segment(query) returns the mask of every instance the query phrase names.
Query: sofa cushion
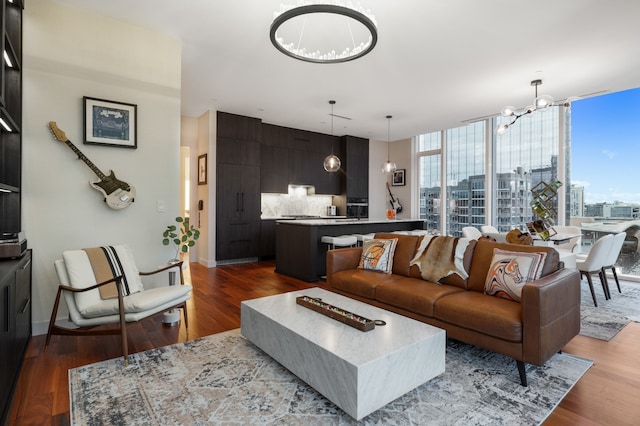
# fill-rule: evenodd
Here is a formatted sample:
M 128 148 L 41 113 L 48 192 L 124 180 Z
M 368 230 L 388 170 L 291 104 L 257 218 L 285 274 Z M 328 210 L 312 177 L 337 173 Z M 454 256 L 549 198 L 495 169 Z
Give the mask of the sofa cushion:
M 382 274 L 378 272 L 360 269 L 348 269 L 332 273 L 331 282 L 332 288 L 366 298 L 371 299 L 375 299 L 375 290 L 378 285 L 394 275 Z
M 444 278 L 453 274 L 457 275 L 464 279 L 468 278 L 468 274 L 464 267 L 463 261 L 465 252 L 470 240 L 466 238 L 460 238 L 448 236 L 438 236 L 426 235 L 422 240 L 417 250 L 414 258 L 410 261 L 410 265 L 417 265 L 420 270 L 422 278 L 428 281 L 435 282 L 439 282 Z
M 375 238 L 384 239 L 388 239 L 397 238 L 398 240 L 395 250 L 392 273 L 405 276 L 410 276 L 410 267 L 409 263 L 414 256 L 417 247 L 423 236 L 405 235 L 390 233 L 376 233 Z
M 394 254 L 398 239 L 397 238 L 387 239 L 377 239 L 373 239 L 364 241 L 362 252 L 358 268 L 361 269 L 383 272 L 389 274 L 391 273 L 394 259 Z
M 439 298 L 435 302 L 433 318 L 464 328 L 470 329 L 486 335 L 513 342 L 521 342 L 523 337 L 522 328 L 522 304 L 497 297 L 490 297 L 482 293 L 471 291 L 462 291 Z
M 392 275 L 376 287 L 375 292 L 375 297 L 377 301 L 404 309 L 417 314 L 432 317 L 435 302 L 440 298 L 450 294 L 465 291 L 457 287 L 441 285 L 419 279 L 412 278 L 396 275 Z
M 486 278 L 485 289 L 486 294 L 520 302 L 521 298 L 522 286 L 539 278 L 542 271 L 542 267 L 546 253 L 531 253 L 507 251 L 496 248 L 493 256 L 488 274 Z
M 557 251 L 551 247 L 533 246 L 527 246 L 505 243 L 498 243 L 483 239 L 477 241 L 473 254 L 471 265 L 469 272 L 468 289 L 479 292 L 484 293 L 486 279 L 493 255 L 493 250 L 497 248 L 510 251 L 525 252 L 537 252 L 546 253 L 542 269 L 541 278 L 558 270 L 559 260 L 559 256 Z

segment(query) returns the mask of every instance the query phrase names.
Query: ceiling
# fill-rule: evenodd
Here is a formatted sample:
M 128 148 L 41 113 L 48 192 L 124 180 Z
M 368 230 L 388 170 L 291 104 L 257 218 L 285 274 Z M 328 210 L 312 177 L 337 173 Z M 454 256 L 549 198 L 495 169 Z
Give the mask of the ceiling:
M 351 119 L 334 118 L 334 135 L 346 134 L 387 141 L 387 115 L 393 116 L 390 126 L 390 140 L 399 140 L 423 133 L 459 126 L 478 118 L 496 114 L 507 104 L 522 108 L 532 103 L 535 88 L 530 85 L 531 80 L 543 79 L 538 94 L 550 94 L 557 100 L 640 87 L 640 0 L 400 0 L 361 0 L 361 4 L 375 14 L 378 30 L 378 42 L 372 52 L 357 60 L 339 64 L 312 64 L 287 57 L 274 48 L 269 39 L 270 24 L 282 1 L 277 0 L 55 0 L 60 3 L 152 29 L 182 40 L 182 76 L 181 107 L 183 115 L 198 116 L 210 109 L 260 118 L 267 123 L 325 133 L 331 133 L 328 100 L 336 100 L 334 113 Z

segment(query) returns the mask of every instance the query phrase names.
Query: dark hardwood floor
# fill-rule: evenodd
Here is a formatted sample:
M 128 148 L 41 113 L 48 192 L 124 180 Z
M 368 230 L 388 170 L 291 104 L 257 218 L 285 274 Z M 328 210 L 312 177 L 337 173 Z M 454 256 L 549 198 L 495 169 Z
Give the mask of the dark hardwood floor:
M 595 364 L 574 387 L 545 422 L 544 425 L 640 425 L 640 361 L 640 323 L 631 323 L 609 342 L 578 336 L 565 347 L 565 352 L 594 360 Z M 35 336 L 30 343 L 20 377 L 9 421 L 9 425 L 69 425 L 68 369 L 87 364 L 121 356 L 118 336 L 73 337 L 54 336 L 47 351 L 43 352 L 45 336 Z M 192 282 L 194 289 L 192 297 L 188 304 L 189 326 L 189 339 L 200 337 L 240 327 L 240 302 L 244 300 L 312 287 L 309 283 L 275 273 L 273 261 L 207 268 L 196 264 L 190 265 L 190 273 L 186 273 L 186 280 Z M 129 326 L 128 338 L 130 351 L 136 352 L 188 340 L 183 323 L 178 327 L 162 326 L 160 315 Z M 625 297 L 615 293 L 613 297 Z

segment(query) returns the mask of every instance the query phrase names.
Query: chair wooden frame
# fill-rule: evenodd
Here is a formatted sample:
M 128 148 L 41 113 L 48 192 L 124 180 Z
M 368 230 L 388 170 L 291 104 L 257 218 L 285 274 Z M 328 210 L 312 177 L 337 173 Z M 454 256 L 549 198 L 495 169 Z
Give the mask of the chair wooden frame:
M 120 335 L 124 362 L 126 367 L 128 363 L 127 323 L 124 308 L 124 297 L 122 293 L 121 282 L 123 276 L 118 276 L 108 280 L 86 288 L 74 288 L 63 284 L 59 284 L 55 301 L 49 324 L 44 350 L 46 351 L 52 335 Z M 115 282 L 118 295 L 119 319 L 117 328 L 105 328 L 105 324 L 101 324 L 72 328 L 56 325 L 56 320 L 61 296 L 65 290 L 72 293 L 80 293 L 93 290 Z M 147 276 L 159 273 L 177 267 L 180 272 L 180 285 L 184 285 L 184 278 L 182 270 L 182 261 L 175 263 L 150 272 L 138 272 L 142 276 Z M 188 318 L 186 306 L 186 301 L 182 301 L 166 309 L 182 308 L 184 319 L 185 327 L 188 337 Z

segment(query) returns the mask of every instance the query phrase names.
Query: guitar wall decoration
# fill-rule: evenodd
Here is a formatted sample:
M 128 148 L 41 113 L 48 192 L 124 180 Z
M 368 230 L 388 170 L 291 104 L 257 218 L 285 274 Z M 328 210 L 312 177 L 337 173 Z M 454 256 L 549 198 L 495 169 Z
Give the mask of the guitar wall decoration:
M 129 184 L 116 178 L 113 171 L 107 176 L 84 155 L 66 136 L 65 132 L 60 129 L 54 121 L 50 121 L 49 127 L 54 136 L 58 141 L 66 144 L 97 176 L 99 180 L 89 183 L 93 188 L 101 192 L 107 205 L 113 209 L 122 209 L 133 203 L 136 193 L 135 188 Z
M 391 192 L 389 182 L 387 182 L 386 185 L 389 193 L 390 199 L 389 201 L 392 207 L 392 208 L 396 210 L 396 213 L 401 213 L 403 209 L 403 208 L 399 201 Z

